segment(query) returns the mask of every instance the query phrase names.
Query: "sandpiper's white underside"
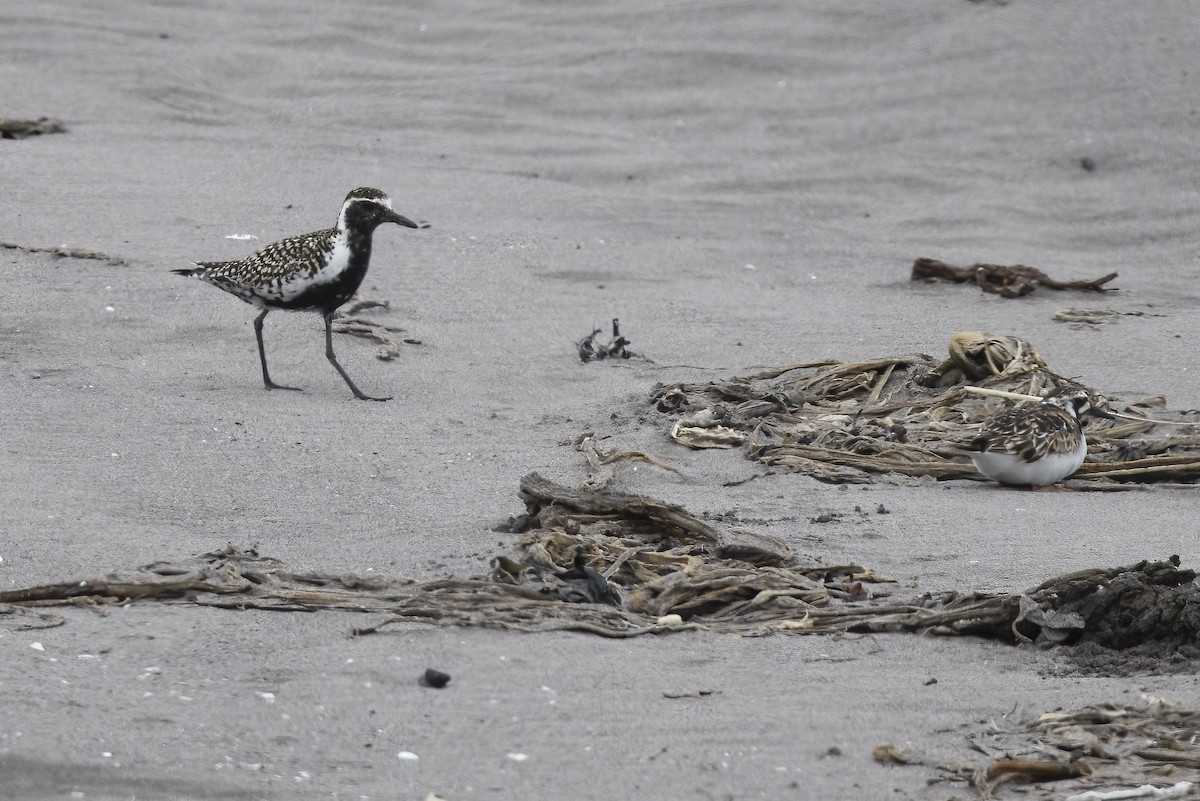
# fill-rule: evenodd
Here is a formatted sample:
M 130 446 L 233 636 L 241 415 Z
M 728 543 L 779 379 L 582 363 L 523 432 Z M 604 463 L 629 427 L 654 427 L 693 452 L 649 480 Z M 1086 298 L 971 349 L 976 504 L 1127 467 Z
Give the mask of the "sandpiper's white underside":
M 1082 436 L 1075 451 L 1068 453 L 1051 453 L 1033 462 L 1025 462 L 1017 455 L 1006 452 L 989 451 L 969 454 L 976 468 L 984 476 L 1004 484 L 1015 485 L 1045 486 L 1053 484 L 1074 474 L 1082 464 L 1087 452 L 1086 440 Z

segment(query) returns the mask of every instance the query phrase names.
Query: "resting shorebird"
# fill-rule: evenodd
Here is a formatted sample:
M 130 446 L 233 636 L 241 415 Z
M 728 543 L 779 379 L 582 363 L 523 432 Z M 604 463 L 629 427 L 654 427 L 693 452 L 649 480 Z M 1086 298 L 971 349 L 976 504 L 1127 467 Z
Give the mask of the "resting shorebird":
M 358 188 L 348 194 L 343 204 L 336 227 L 278 241 L 239 261 L 227 262 L 196 262 L 196 268 L 173 270 L 177 274 L 197 277 L 224 290 L 261 309 L 254 324 L 264 383 L 267 389 L 299 390 L 299 388 L 275 384 L 269 376 L 262 337 L 263 321 L 270 310 L 319 311 L 325 322 L 326 356 L 358 399 L 384 401 L 391 397 L 372 397 L 361 392 L 337 360 L 333 351 L 331 326 L 334 312 L 356 292 L 368 269 L 374 230 L 381 224 L 390 222 L 411 228 L 426 228 L 395 212 L 386 194 L 374 188 Z
M 1082 464 L 1087 452 L 1087 446 L 1079 418 L 1087 413 L 1109 418 L 1109 413 L 1091 406 L 1091 400 L 1086 390 L 1078 389 L 1048 398 L 1039 403 L 1027 403 L 1003 410 L 987 421 L 979 435 L 967 446 L 971 460 L 981 474 L 1002 484 L 1035 487 L 1052 485 L 1076 472 Z

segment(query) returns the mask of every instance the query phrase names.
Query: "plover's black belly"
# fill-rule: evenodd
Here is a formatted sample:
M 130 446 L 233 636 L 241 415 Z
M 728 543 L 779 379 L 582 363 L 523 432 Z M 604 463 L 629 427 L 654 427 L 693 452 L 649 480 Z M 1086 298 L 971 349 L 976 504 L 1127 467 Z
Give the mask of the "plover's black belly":
M 293 310 L 315 309 L 324 312 L 332 311 L 342 305 L 354 295 L 366 274 L 369 258 L 365 256 L 360 258 L 352 258 L 348 268 L 335 275 L 327 282 L 310 281 L 295 294 L 273 298 L 265 295 L 261 298 L 263 305 L 273 308 Z
M 250 302 L 265 307 L 292 310 L 315 310 L 330 312 L 345 303 L 357 290 L 366 274 L 371 252 L 371 241 L 369 237 L 339 236 L 334 237 L 325 252 L 320 254 L 320 267 L 316 269 L 307 266 L 256 287 Z

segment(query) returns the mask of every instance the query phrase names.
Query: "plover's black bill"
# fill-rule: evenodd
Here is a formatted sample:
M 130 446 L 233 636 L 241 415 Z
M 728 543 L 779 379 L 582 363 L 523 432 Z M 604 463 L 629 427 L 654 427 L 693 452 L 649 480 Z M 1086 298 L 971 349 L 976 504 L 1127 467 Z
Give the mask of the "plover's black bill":
M 403 226 L 415 229 L 422 227 L 409 219 L 392 210 L 386 210 L 384 216 L 385 221 L 393 222 Z M 424 227 L 429 227 L 426 223 Z

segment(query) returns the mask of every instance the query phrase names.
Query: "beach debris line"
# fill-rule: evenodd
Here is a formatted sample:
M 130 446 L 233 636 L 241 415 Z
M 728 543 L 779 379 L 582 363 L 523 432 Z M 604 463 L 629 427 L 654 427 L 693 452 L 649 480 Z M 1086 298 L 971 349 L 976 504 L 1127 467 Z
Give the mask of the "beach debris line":
M 33 120 L 29 119 L 20 119 L 0 117 L 0 139 L 8 139 L 13 140 L 27 138 L 31 136 L 66 132 L 66 128 L 60 120 L 54 118 L 42 117 Z
M 911 273 L 912 280 L 940 280 L 955 283 L 975 283 L 985 292 L 999 295 L 1006 298 L 1015 298 L 1034 292 L 1039 286 L 1057 290 L 1113 291 L 1116 288 L 1104 286 L 1118 277 L 1118 273 L 1113 272 L 1096 279 L 1061 281 L 1055 280 L 1039 269 L 1023 265 L 1006 265 L 979 263 L 966 267 L 957 267 L 935 259 L 922 257 L 914 261 Z
M 1117 419 L 1087 421 L 1088 458 L 1066 487 L 1098 491 L 1115 490 L 1134 483 L 1200 482 L 1200 411 L 1169 411 L 1162 397 L 1132 399 L 1119 409 L 1108 395 L 1053 371 L 1034 345 L 1018 337 L 966 331 L 951 336 L 944 361 L 922 354 L 848 362 L 829 360 L 792 364 L 701 384 L 656 385 L 648 401 L 661 416 L 672 440 L 689 448 L 734 448 L 746 458 L 772 468 L 802 473 L 828 483 L 867 483 L 873 481 L 982 479 L 962 450 L 978 433 L 980 425 L 1016 396 L 1036 400 L 1055 392 L 1085 390 L 1095 407 L 1117 414 Z
M 577 344 L 577 352 L 581 361 L 585 363 L 607 359 L 628 359 L 636 355 L 628 350 L 627 346 L 632 343 L 620 333 L 618 318 L 612 318 L 612 339 L 606 343 L 601 343 L 597 338 L 601 333 L 603 329 L 596 328 L 586 337 Z
M 1189 664 L 1200 636 L 1200 590 L 1194 570 L 1182 568 L 1178 557 L 1114 568 L 1085 570 L 1056 576 L 1025 592 L 1004 593 L 955 590 L 895 600 L 895 581 L 857 564 L 825 564 L 799 559 L 783 540 L 699 518 L 682 507 L 644 496 L 566 487 L 532 473 L 523 478 L 519 489 L 527 512 L 512 519 L 507 529 L 522 534 L 514 551 L 495 558 L 489 575 L 421 581 L 378 574 L 295 572 L 278 560 L 231 546 L 179 563 L 158 561 L 129 576 L 67 582 L 0 591 L 0 624 L 21 625 L 25 616 L 51 606 L 138 602 L 180 603 L 238 610 L 316 611 L 329 609 L 385 615 L 384 619 L 350 630 L 353 637 L 374 634 L 389 626 L 414 623 L 495 628 L 527 632 L 572 630 L 619 638 L 697 629 L 746 636 L 888 632 L 980 637 L 1039 647 L 1082 645 L 1115 653 L 1109 664 L 1119 664 L 1124 649 L 1138 648 L 1140 656 L 1157 653 L 1159 662 Z

